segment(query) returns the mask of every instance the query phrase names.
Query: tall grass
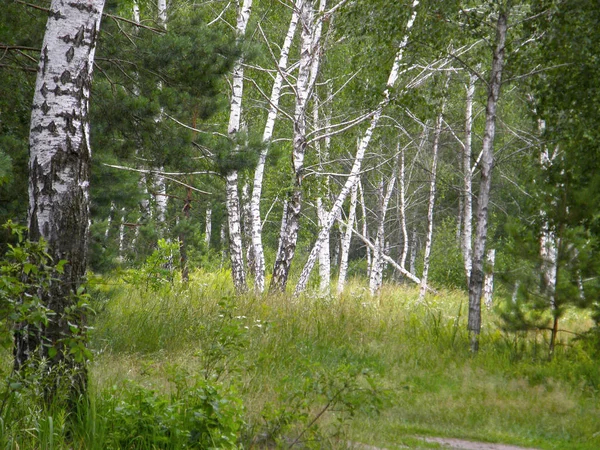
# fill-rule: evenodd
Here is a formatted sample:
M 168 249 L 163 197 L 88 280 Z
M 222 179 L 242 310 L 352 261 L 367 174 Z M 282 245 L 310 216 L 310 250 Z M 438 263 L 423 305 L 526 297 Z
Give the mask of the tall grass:
M 185 448 L 195 428 L 188 418 L 208 410 L 198 402 L 211 389 L 213 400 L 236 406 L 214 423 L 237 435 L 239 445 L 256 448 L 269 445 L 293 446 L 344 447 L 350 441 L 385 446 L 414 443 L 416 435 L 440 435 L 503 442 L 549 449 L 600 449 L 600 404 L 597 393 L 600 386 L 600 372 L 594 350 L 565 334 L 551 361 L 548 357 L 545 334 L 507 334 L 500 330 L 495 310 L 485 311 L 480 354 L 470 355 L 466 330 L 467 297 L 461 292 L 445 291 L 419 305 L 417 289 L 403 286 L 385 286 L 380 296 L 372 298 L 359 280 L 351 281 L 342 297 L 307 295 L 297 300 L 286 296 L 233 296 L 227 275 L 196 272 L 188 285 L 166 285 L 155 291 L 118 282 L 100 287 L 94 297 L 97 310 L 92 345 L 97 354 L 91 369 L 92 394 L 74 420 L 18 405 L 19 429 L 6 421 L 0 423 L 0 441 L 5 448 L 14 448 L 19 438 L 36 448 L 136 448 Z M 587 318 L 573 312 L 563 327 L 577 328 Z M 324 441 L 327 436 L 337 436 L 338 440 Z

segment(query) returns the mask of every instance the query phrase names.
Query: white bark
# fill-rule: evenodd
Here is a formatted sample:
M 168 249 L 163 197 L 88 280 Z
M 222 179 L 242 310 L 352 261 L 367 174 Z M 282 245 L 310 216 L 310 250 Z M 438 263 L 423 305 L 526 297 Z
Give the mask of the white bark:
M 558 247 L 559 241 L 554 230 L 552 230 L 545 211 L 541 209 L 540 214 L 542 218 L 542 229 L 540 235 L 540 255 L 542 263 L 542 273 L 543 277 L 545 294 L 548 298 L 551 308 L 556 310 L 556 285 L 558 270 Z M 553 163 L 556 152 L 552 156 L 545 145 L 540 154 L 540 164 L 543 170 L 549 170 Z M 541 118 L 538 122 L 539 135 L 543 135 L 545 128 L 545 123 Z
M 319 265 L 319 276 L 320 282 L 319 291 L 323 294 L 328 293 L 330 288 L 331 268 L 330 250 L 329 233 L 320 248 L 318 255 Z M 319 227 L 322 227 L 326 223 L 327 212 L 323 204 L 322 198 L 320 196 L 317 200 L 317 210 Z
M 379 122 L 384 108 L 389 104 L 391 91 L 395 85 L 400 73 L 400 65 L 402 61 L 405 49 L 408 43 L 409 35 L 415 21 L 417 13 L 416 7 L 419 3 L 419 0 L 413 1 L 413 12 L 407 24 L 407 28 L 406 33 L 400 45 L 392 66 L 384 92 L 384 97 L 381 101 L 372 117 L 368 128 L 360 141 L 352 168 L 349 176 L 334 203 L 325 223 L 320 232 L 301 274 L 295 290 L 295 295 L 297 295 L 305 290 L 311 272 L 316 260 L 320 247 L 327 237 L 332 226 L 340 212 L 345 199 L 352 187 L 357 181 L 365 152 L 368 147 L 373 134 Z
M 395 261 L 391 257 L 384 253 L 383 253 L 382 257 L 384 261 L 391 265 L 403 275 L 407 278 L 416 283 L 420 285 L 420 279 L 413 274 L 409 272 L 404 269 Z M 353 233 L 368 246 L 371 250 L 375 251 L 375 245 L 366 237 L 360 233 L 355 229 L 353 229 Z M 341 225 L 344 227 L 347 225 L 340 220 Z
M 496 111 L 500 92 L 502 75 L 504 64 L 504 58 L 507 29 L 507 12 L 501 11 L 498 16 L 497 27 L 496 46 L 494 50 L 492 66 L 488 88 L 488 99 L 486 109 L 486 120 L 484 136 L 482 146 L 482 153 L 480 165 L 481 179 L 477 204 L 477 225 L 473 250 L 469 288 L 469 306 L 468 329 L 471 339 L 471 350 L 477 353 L 479 345 L 479 336 L 481 328 L 481 299 L 484 279 L 483 262 L 487 237 L 488 219 L 488 209 L 490 194 L 492 171 L 494 160 L 493 145 L 495 134 Z
M 212 211 L 211 207 L 206 209 L 205 230 L 205 242 L 207 246 L 207 248 L 210 247 L 211 238 L 212 230 Z
M 402 268 L 406 268 L 406 262 L 408 251 L 408 245 L 409 241 L 406 222 L 406 179 L 405 152 L 403 148 L 399 155 L 400 164 L 399 165 L 399 180 L 400 200 L 399 204 L 400 212 L 400 218 L 403 242 L 402 253 L 401 252 L 400 265 Z
M 126 212 L 125 208 L 121 208 L 121 216 L 119 228 L 119 249 L 118 258 L 119 262 L 124 262 L 125 244 L 125 218 Z
M 348 260 L 352 234 L 356 215 L 358 183 L 355 183 L 352 188 L 349 212 L 345 231 L 342 238 L 341 245 L 341 250 L 339 274 L 338 278 L 337 291 L 338 295 L 342 294 L 344 289 L 348 268 Z
M 240 203 L 238 189 L 238 170 L 232 169 L 226 175 L 226 201 L 228 221 L 229 243 L 229 249 L 233 282 L 236 292 L 241 293 L 247 290 L 241 227 Z M 234 64 L 228 131 L 229 136 L 233 138 L 240 131 L 241 123 L 244 70 L 242 58 Z M 238 0 L 238 10 L 236 30 L 236 35 L 239 40 L 245 35 L 253 0 L 243 0 L 242 5 Z
M 62 274 L 57 274 L 60 280 L 42 291 L 42 302 L 57 314 L 58 320 L 51 318 L 50 323 L 37 330 L 29 329 L 27 324 L 18 324 L 15 333 L 15 369 L 19 369 L 36 352 L 48 361 L 47 371 L 56 363 L 65 360 L 72 366 L 78 365 L 68 360 L 67 352 L 58 341 L 58 337 L 67 337 L 72 334 L 63 316 L 64 309 L 70 306 L 86 271 L 90 214 L 89 187 L 91 151 L 89 141 L 89 100 L 95 52 L 104 0 L 89 0 L 85 3 L 53 0 L 49 6 L 49 14 L 41 50 L 33 99 L 29 143 L 29 240 L 44 238 L 48 244 L 48 252 L 55 263 L 61 260 L 68 261 Z M 57 355 L 50 357 L 47 350 L 52 347 L 59 351 Z
M 484 303 L 488 309 L 492 307 L 493 303 L 493 297 L 494 275 L 494 268 L 496 252 L 494 248 L 487 251 L 486 262 L 486 268 L 484 280 L 483 295 Z
M 391 197 L 396 179 L 396 175 L 394 174 L 388 185 L 387 190 L 384 195 L 384 184 L 382 180 L 380 187 L 380 212 L 378 220 L 378 230 L 375 243 L 374 253 L 369 286 L 371 295 L 375 295 L 382 285 L 384 265 L 385 243 L 385 222 L 389 201 Z
M 112 225 L 113 215 L 116 208 L 114 201 L 111 201 L 110 208 L 107 220 L 107 225 L 105 231 L 104 237 L 105 245 L 107 244 L 111 227 Z
M 466 91 L 465 135 L 462 164 L 463 168 L 463 196 L 462 204 L 463 208 L 462 215 L 462 225 L 461 246 L 467 283 L 469 283 L 471 273 L 472 253 L 472 172 L 471 168 L 472 148 L 473 106 L 473 101 L 475 93 L 475 83 L 477 79 L 476 75 L 470 74 L 469 81 Z
M 159 25 L 163 26 L 164 27 L 166 26 L 167 18 L 167 1 L 165 0 L 159 0 L 157 1 L 158 13 L 158 19 Z
M 369 237 L 367 226 L 367 213 L 365 201 L 364 196 L 364 191 L 359 177 L 357 182 L 358 186 L 358 191 L 360 195 L 360 202 L 362 217 L 362 235 L 368 239 Z M 372 263 L 371 248 L 367 246 L 366 249 L 367 271 L 367 274 L 370 274 Z
M 260 203 L 265 166 L 268 151 L 269 143 L 272 138 L 284 79 L 283 74 L 286 72 L 289 53 L 296 30 L 299 18 L 299 11 L 304 0 L 296 0 L 287 33 L 282 46 L 278 63 L 278 70 L 273 85 L 271 93 L 269 110 L 263 134 L 264 149 L 261 151 L 254 175 L 253 188 L 250 207 L 251 211 L 252 227 L 252 245 L 254 250 L 255 276 L 255 290 L 258 292 L 264 292 L 265 265 L 264 254 L 262 243 L 262 228 L 260 212 Z
M 287 205 L 286 224 L 281 240 L 281 248 L 276 256 L 270 288 L 271 291 L 285 291 L 292 261 L 295 254 L 299 228 L 299 222 L 302 203 L 302 185 L 304 174 L 304 160 L 307 143 L 306 134 L 307 125 L 306 115 L 308 103 L 313 86 L 315 79 L 311 79 L 311 73 L 315 63 L 313 59 L 321 56 L 315 53 L 315 38 L 321 23 L 320 19 L 315 25 L 314 12 L 311 0 L 306 0 L 302 5 L 300 13 L 300 22 L 302 26 L 300 57 L 296 86 L 292 159 L 292 163 L 294 174 L 294 188 Z
M 416 258 L 418 250 L 418 236 L 416 228 L 413 228 L 410 255 L 409 268 L 409 272 L 414 274 L 416 271 Z
M 428 204 L 427 227 L 427 232 L 424 253 L 424 264 L 418 301 L 419 303 L 424 301 L 427 289 L 428 275 L 430 263 L 430 257 L 433 239 L 434 217 L 434 213 L 436 194 L 437 172 L 440 139 L 446 103 L 446 94 L 444 93 L 444 98 L 442 102 L 441 110 L 436 121 L 434 136 L 432 162 L 430 177 L 430 190 Z M 445 92 L 449 81 L 449 76 L 446 81 Z

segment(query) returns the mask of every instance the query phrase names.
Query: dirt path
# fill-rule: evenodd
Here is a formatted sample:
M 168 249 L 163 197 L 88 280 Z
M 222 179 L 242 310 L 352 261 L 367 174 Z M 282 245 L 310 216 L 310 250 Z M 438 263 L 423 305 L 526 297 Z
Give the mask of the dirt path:
M 427 442 L 437 443 L 451 449 L 464 450 L 536 450 L 538 449 L 501 444 L 469 441 L 460 439 L 452 438 L 422 437 L 417 437 Z
M 540 450 L 533 448 L 502 444 L 471 441 L 454 438 L 443 438 L 435 437 L 415 436 L 415 438 L 426 442 L 439 444 L 443 446 L 443 448 L 458 450 Z M 361 450 L 387 450 L 389 449 L 371 446 L 363 444 L 358 444 L 354 443 L 351 447 L 352 449 Z

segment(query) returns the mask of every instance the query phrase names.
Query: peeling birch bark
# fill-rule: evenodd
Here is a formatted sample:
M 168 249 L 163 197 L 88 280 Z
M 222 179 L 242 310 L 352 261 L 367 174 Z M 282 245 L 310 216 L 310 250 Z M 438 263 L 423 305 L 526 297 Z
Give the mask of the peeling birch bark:
M 488 99 L 486 109 L 486 120 L 480 165 L 481 179 L 477 204 L 477 224 L 473 249 L 470 280 L 469 285 L 469 303 L 468 330 L 471 337 L 471 352 L 477 352 L 479 348 L 479 336 L 481 329 L 481 300 L 484 276 L 484 260 L 488 223 L 488 209 L 490 194 L 492 172 L 494 161 L 493 147 L 495 132 L 496 111 L 500 92 L 502 75 L 504 64 L 505 45 L 507 30 L 507 15 L 506 11 L 501 11 L 498 16 L 497 27 L 496 46 L 494 50 L 492 66 L 488 88 Z
M 73 306 L 73 298 L 85 278 L 90 218 L 89 184 L 91 151 L 89 141 L 89 100 L 96 44 L 105 0 L 74 1 L 54 0 L 50 4 L 49 15 L 43 40 L 34 93 L 29 140 L 29 208 L 28 212 L 29 240 L 44 238 L 48 244 L 48 252 L 54 261 L 67 260 L 63 273 L 56 275 L 60 280 L 41 292 L 41 302 L 56 314 L 46 325 L 33 331 L 26 323 L 16 324 L 14 336 L 14 369 L 19 370 L 31 359 L 38 357 L 47 360 L 47 371 L 64 363 L 67 369 L 74 369 L 64 380 L 70 382 L 69 389 L 81 393 L 85 388 L 85 366 L 74 361 L 60 340 L 73 334 L 63 314 L 66 308 Z M 49 354 L 50 347 L 57 351 L 54 355 Z

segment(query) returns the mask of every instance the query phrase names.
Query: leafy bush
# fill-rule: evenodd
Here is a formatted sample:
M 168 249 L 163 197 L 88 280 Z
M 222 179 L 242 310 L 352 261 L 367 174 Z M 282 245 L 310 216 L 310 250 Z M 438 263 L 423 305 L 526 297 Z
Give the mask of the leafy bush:
M 115 387 L 107 393 L 102 401 L 108 408 L 105 412 L 107 437 L 104 448 L 111 449 L 127 448 L 132 449 L 152 448 L 157 449 L 236 449 L 238 436 L 244 423 L 242 402 L 233 389 L 226 390 L 221 386 L 210 383 L 201 377 L 192 378 L 185 372 L 175 371 L 171 380 L 175 386 L 175 391 L 170 396 L 132 383 L 124 387 Z

